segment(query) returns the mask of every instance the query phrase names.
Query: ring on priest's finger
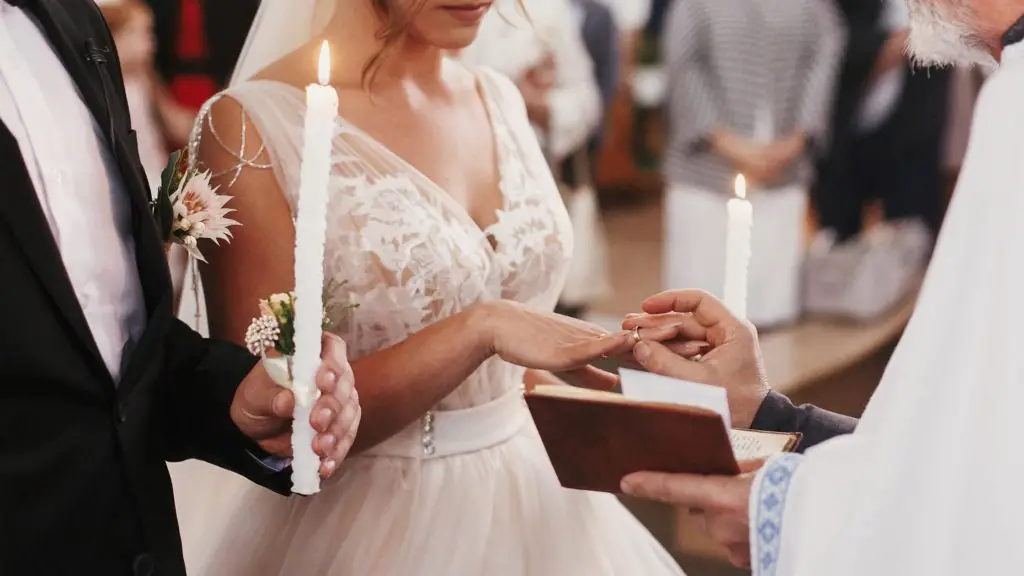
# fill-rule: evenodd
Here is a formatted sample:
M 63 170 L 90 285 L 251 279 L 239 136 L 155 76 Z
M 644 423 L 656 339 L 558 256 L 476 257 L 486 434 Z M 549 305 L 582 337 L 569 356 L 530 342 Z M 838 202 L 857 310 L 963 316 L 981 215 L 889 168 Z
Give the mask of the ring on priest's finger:
M 632 337 L 634 341 L 634 344 L 637 344 L 641 342 L 641 337 L 639 331 L 639 326 L 633 328 L 632 333 Z

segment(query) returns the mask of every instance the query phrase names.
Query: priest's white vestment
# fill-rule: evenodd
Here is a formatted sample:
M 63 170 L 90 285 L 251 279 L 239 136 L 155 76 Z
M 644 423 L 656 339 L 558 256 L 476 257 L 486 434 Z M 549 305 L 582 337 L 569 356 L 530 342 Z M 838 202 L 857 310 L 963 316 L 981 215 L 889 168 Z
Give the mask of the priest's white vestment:
M 1024 43 L 1006 47 L 1000 66 L 980 95 L 962 174 L 914 315 L 855 434 L 823 443 L 804 456 L 782 455 L 769 460 L 756 477 L 750 499 L 752 564 L 756 576 L 944 576 L 1024 574 L 1024 444 L 1021 437 L 1021 414 L 1024 409 L 1024 117 Z

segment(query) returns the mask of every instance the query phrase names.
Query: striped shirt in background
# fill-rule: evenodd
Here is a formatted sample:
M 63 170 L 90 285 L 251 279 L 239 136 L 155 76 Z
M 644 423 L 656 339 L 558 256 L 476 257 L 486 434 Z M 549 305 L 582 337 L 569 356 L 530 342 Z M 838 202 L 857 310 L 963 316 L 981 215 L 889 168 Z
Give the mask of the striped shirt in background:
M 833 0 L 676 0 L 670 9 L 662 37 L 664 59 L 669 87 L 668 101 L 669 139 L 664 168 L 667 182 L 730 193 L 737 170 L 707 147 L 707 136 L 719 127 L 739 136 L 769 141 L 780 139 L 800 130 L 808 135 L 812 145 L 775 185 L 808 184 L 811 177 L 812 156 L 826 144 L 831 102 L 845 44 L 845 30 Z

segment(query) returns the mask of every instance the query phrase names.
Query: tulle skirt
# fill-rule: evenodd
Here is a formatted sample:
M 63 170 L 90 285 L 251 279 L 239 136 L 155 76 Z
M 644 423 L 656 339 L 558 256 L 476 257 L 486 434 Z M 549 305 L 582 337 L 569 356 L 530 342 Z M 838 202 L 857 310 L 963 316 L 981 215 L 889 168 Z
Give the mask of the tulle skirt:
M 444 413 L 438 413 L 436 449 L 431 456 L 409 457 L 421 449 L 415 426 L 367 454 L 348 459 L 337 476 L 317 496 L 285 498 L 255 486 L 238 484 L 234 476 L 227 479 L 235 487 L 227 491 L 207 486 L 217 496 L 198 500 L 207 507 L 206 518 L 194 513 L 188 521 L 203 523 L 189 539 L 191 527 L 183 525 L 191 573 L 200 576 L 413 576 L 521 576 L 682 575 L 681 568 L 614 496 L 563 489 L 559 484 L 536 430 L 520 397 L 515 408 L 505 407 L 503 416 L 485 415 L 473 425 L 448 426 Z M 474 433 L 473 427 L 487 424 L 488 428 Z

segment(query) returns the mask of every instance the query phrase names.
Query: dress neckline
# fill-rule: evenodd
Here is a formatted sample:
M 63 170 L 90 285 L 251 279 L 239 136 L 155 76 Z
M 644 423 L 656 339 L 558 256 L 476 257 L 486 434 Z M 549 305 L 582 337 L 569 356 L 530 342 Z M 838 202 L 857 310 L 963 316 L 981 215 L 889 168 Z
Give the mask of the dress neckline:
M 467 207 L 458 202 L 444 187 L 417 167 L 393 151 L 379 140 L 346 118 L 339 112 L 337 122 L 342 132 L 347 132 L 357 135 L 376 149 L 395 161 L 399 167 L 407 171 L 424 182 L 427 188 L 466 226 L 479 237 L 490 255 L 494 256 L 502 246 L 492 245 L 490 238 L 494 229 L 501 223 L 501 215 L 510 211 L 511 200 L 507 192 L 508 168 L 508 153 L 505 148 L 503 134 L 505 129 L 503 116 L 495 104 L 492 92 L 484 75 L 477 70 L 471 70 L 478 95 L 486 111 L 493 144 L 495 148 L 495 159 L 498 178 L 497 186 L 500 197 L 500 207 L 495 211 L 497 216 L 494 222 L 483 226 L 471 216 Z M 303 89 L 285 82 L 269 79 L 251 79 L 242 84 L 268 85 L 279 87 L 299 95 L 305 94 Z

